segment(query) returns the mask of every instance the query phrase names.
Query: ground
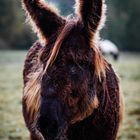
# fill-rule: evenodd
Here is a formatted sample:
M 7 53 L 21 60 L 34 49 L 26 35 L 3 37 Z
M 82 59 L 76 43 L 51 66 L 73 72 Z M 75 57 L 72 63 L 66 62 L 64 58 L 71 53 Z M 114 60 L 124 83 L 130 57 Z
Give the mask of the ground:
M 28 132 L 24 124 L 21 105 L 22 91 L 23 84 L 22 83 L 22 75 L 23 63 L 25 56 L 26 52 L 20 52 L 16 51 L 10 52 L 0 52 L 0 140 L 27 140 L 28 138 Z M 122 89 L 122 91 L 125 97 L 125 117 L 122 128 L 119 135 L 119 140 L 140 140 L 140 85 L 140 54 L 122 54 L 120 60 L 117 62 L 110 60 L 114 67 L 120 78 L 120 82 Z

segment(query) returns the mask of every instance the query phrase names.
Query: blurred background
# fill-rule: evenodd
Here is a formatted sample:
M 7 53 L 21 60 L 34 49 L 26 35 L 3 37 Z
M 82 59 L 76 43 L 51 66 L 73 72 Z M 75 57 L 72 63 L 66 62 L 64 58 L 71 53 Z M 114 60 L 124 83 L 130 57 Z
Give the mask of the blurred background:
M 123 94 L 124 94 L 126 107 L 125 112 L 125 118 L 118 139 L 121 140 L 140 140 L 140 74 L 140 0 L 107 0 L 108 9 L 107 14 L 107 21 L 105 26 L 101 33 L 101 37 L 107 41 L 101 43 L 101 49 L 115 69 L 119 76 Z M 23 121 L 21 108 L 22 88 L 22 74 L 23 64 L 27 50 L 33 43 L 37 39 L 36 36 L 25 22 L 24 12 L 21 7 L 21 0 L 0 0 L 0 140 L 24 140 L 28 138 L 28 132 L 25 126 Z M 62 15 L 66 16 L 73 13 L 74 0 L 47 0 L 49 2 L 57 7 Z M 114 57 L 114 49 L 117 54 L 118 61 L 115 61 L 117 57 Z M 106 51 L 105 47 L 110 48 L 115 48 Z M 106 55 L 108 54 L 113 54 L 113 58 Z

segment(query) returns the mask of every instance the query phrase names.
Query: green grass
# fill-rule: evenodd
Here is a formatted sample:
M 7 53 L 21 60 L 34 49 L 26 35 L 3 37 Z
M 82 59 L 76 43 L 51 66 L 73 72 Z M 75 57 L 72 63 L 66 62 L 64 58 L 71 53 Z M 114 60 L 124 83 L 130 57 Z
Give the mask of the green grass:
M 22 115 L 21 100 L 22 96 L 22 75 L 23 63 L 25 56 L 26 52 L 19 52 L 16 51 L 12 52 L 0 52 L 0 140 L 27 140 L 28 138 L 28 132 L 24 124 L 23 118 Z M 121 81 L 122 92 L 124 93 L 125 99 L 125 106 L 126 104 L 125 113 L 125 117 L 124 122 L 122 128 L 120 132 L 119 140 L 140 140 L 140 55 L 128 54 L 123 54 L 118 63 L 111 60 L 111 62 L 113 65 L 116 71 L 120 77 Z
M 22 78 L 23 60 L 26 54 L 23 52 L 1 52 L 0 55 L 0 140 L 19 140 L 23 139 L 23 140 L 27 139 L 28 132 L 27 131 L 24 125 L 23 119 L 22 116 L 21 99 L 22 97 Z

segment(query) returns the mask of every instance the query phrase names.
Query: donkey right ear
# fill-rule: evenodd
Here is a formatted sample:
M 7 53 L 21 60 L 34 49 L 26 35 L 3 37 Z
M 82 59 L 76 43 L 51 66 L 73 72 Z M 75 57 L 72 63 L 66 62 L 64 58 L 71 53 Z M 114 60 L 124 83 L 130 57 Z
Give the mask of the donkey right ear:
M 92 38 L 95 32 L 100 29 L 102 24 L 104 23 L 105 19 L 105 14 L 106 6 L 104 2 L 106 1 L 104 0 L 76 0 L 76 13 L 84 25 L 85 28 L 87 32 L 90 36 L 90 38 Z
M 31 20 L 31 25 L 33 26 L 33 30 L 41 35 L 41 39 L 43 36 L 43 41 L 45 38 L 45 44 L 50 36 L 51 38 L 51 35 L 58 31 L 58 28 L 59 30 L 61 26 L 62 27 L 65 23 L 65 19 L 64 19 L 60 16 L 51 8 L 50 9 L 50 5 L 49 7 L 48 4 L 41 0 L 22 0 L 23 6 L 29 17 L 30 22 Z

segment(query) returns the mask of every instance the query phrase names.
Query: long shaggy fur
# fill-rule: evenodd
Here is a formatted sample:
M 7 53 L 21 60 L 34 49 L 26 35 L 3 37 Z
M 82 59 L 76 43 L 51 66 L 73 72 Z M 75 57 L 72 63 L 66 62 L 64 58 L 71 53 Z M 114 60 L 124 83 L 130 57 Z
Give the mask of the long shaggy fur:
M 73 19 L 66 19 L 58 15 L 48 4 L 41 0 L 23 0 L 23 6 L 27 14 L 34 31 L 41 37 L 30 49 L 25 60 L 24 73 L 24 83 L 23 106 L 23 113 L 26 124 L 31 134 L 31 140 L 78 140 L 76 139 L 85 140 L 95 139 L 100 140 L 115 140 L 118 132 L 119 124 L 121 122 L 123 111 L 123 105 L 122 96 L 120 92 L 118 79 L 111 67 L 101 54 L 98 48 L 98 39 L 97 37 L 105 19 L 105 5 L 104 0 L 76 0 L 76 12 L 77 16 Z M 44 45 L 41 44 L 42 40 L 45 40 Z

